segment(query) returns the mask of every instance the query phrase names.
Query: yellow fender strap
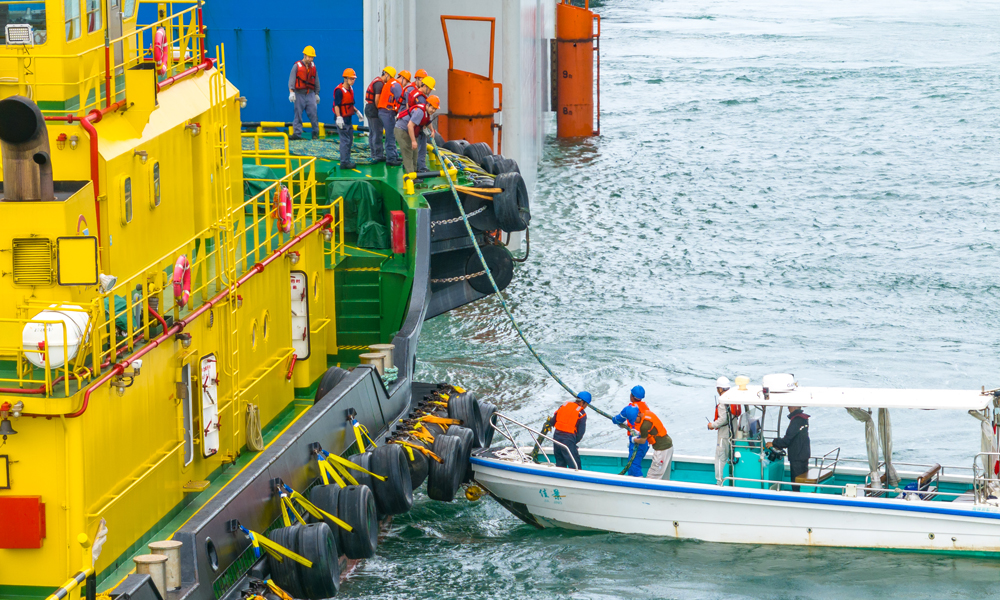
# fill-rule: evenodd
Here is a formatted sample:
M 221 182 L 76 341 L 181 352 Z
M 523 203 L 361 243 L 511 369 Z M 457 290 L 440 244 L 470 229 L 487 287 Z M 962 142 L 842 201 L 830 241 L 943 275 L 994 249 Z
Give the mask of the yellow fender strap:
M 266 583 L 269 589 L 282 600 L 293 600 L 293 598 L 283 590 L 275 584 L 272 580 L 268 579 Z
M 258 534 L 251 532 L 256 542 L 270 554 L 279 558 L 289 558 L 309 568 L 314 565 L 311 561 Z
M 426 415 L 417 419 L 421 421 L 443 425 L 461 425 L 462 421 L 455 419 L 433 416 L 435 415 Z M 444 428 L 447 430 L 447 427 Z
M 367 470 L 354 463 L 335 454 L 330 453 L 327 460 L 331 461 L 335 466 L 339 465 L 348 469 L 351 469 L 365 473 L 374 477 L 380 481 L 385 481 L 386 479 L 384 476 L 378 475 Z
M 377 444 L 372 440 L 366 427 L 363 424 L 357 423 L 355 425 L 356 436 L 359 430 L 361 435 L 370 442 L 373 448 L 377 448 Z M 360 436 L 358 437 L 359 443 L 359 448 L 364 448 L 364 444 L 360 444 Z
M 298 492 L 293 492 L 292 497 L 303 509 L 317 519 L 326 519 L 336 524 L 347 531 L 353 531 L 353 529 L 349 524 L 325 511 L 317 507 L 309 501 Z
M 420 452 L 426 456 L 440 463 L 444 461 L 430 450 L 420 445 L 416 445 L 402 440 L 393 440 L 389 443 L 396 443 L 404 446 L 408 453 L 410 460 L 413 460 L 413 451 L 414 449 Z
M 325 460 L 318 460 L 318 466 L 325 486 L 329 484 L 331 479 L 340 487 L 342 488 L 347 485 L 344 480 L 331 465 L 330 463 Z
M 288 496 L 282 493 L 281 498 L 282 517 L 285 527 L 291 526 L 291 519 L 289 518 L 289 514 L 294 515 L 295 518 L 300 524 L 305 525 L 306 523 L 295 508 Z

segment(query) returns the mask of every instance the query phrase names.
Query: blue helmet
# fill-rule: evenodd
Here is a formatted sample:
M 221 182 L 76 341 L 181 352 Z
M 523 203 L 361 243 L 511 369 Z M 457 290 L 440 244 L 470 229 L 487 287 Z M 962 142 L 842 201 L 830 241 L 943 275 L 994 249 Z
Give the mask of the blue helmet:
M 586 391 L 580 391 L 577 396 L 578 399 L 583 401 L 588 404 L 590 404 L 592 399 L 592 395 Z
M 639 385 L 635 385 L 631 390 L 631 395 L 637 399 L 644 399 L 645 393 L 644 388 Z
M 622 413 L 629 422 L 633 424 L 637 421 L 639 414 L 639 410 L 637 406 L 629 405 L 623 409 Z

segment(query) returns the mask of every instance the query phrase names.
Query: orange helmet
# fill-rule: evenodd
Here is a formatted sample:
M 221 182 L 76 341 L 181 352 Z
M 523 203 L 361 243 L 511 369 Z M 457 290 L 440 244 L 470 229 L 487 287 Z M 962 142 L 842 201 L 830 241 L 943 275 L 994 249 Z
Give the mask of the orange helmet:
M 436 95 L 431 95 L 427 97 L 427 103 L 431 106 L 436 109 L 440 109 L 440 98 Z
M 429 74 L 423 69 L 418 69 L 414 75 L 415 78 L 422 78 L 427 76 Z
M 346 68 L 343 73 L 343 77 L 351 77 L 356 78 L 356 74 L 354 70 L 351 68 Z
M 408 81 L 411 79 L 411 75 L 409 71 L 403 70 L 402 70 L 398 72 L 398 76 Z

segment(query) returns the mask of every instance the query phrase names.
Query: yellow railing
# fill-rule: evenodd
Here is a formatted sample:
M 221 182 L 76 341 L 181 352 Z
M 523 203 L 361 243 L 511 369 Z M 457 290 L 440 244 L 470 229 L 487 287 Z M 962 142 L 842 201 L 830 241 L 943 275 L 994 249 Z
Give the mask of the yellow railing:
M 199 4 L 191 2 L 154 2 L 140 0 L 140 4 L 157 4 L 158 20 L 77 54 L 48 54 L 32 52 L 28 61 L 23 54 L 0 55 L 0 95 L 21 94 L 39 102 L 44 114 L 83 116 L 92 110 L 103 108 L 126 97 L 124 71 L 140 64 L 153 62 L 153 42 L 158 29 L 163 28 L 166 39 L 166 74 L 156 70 L 158 81 L 177 75 L 201 63 L 204 57 Z M 64 103 L 63 108 L 54 108 L 53 103 Z
M 226 275 L 232 271 L 227 264 L 226 244 L 235 244 L 235 274 L 241 275 L 330 210 L 334 213 L 333 237 L 327 246 L 326 254 L 344 258 L 343 204 L 340 198 L 326 207 L 317 204 L 315 158 L 261 151 L 244 153 L 245 157 L 282 173 L 277 178 L 245 180 L 266 183 L 267 187 L 247 200 L 229 209 L 223 219 L 207 228 L 129 277 L 119 280 L 114 288 L 88 302 L 74 302 L 80 308 L 67 308 L 67 303 L 36 299 L 27 301 L 19 307 L 21 319 L 0 319 L 0 339 L 12 341 L 6 346 L 0 346 L 0 361 L 11 361 L 17 369 L 0 373 L 0 386 L 37 389 L 44 383 L 44 397 L 69 395 L 79 389 L 78 384 L 93 377 L 162 332 L 150 310 L 151 305 L 159 315 L 179 320 L 234 283 Z M 24 327 L 31 322 L 61 326 L 66 341 L 66 322 L 30 319 L 52 305 L 60 306 L 57 310 L 87 313 L 89 321 L 89 330 L 75 357 L 56 369 L 50 355 L 58 347 L 46 342 L 41 350 L 23 348 L 20 342 Z M 184 308 L 177 304 L 172 285 L 173 268 L 180 255 L 185 255 L 190 262 L 191 292 L 189 303 Z M 274 200 L 282 185 L 288 188 L 293 200 L 292 225 L 290 232 L 281 232 L 275 217 Z M 44 367 L 34 367 L 26 360 L 26 354 L 44 353 Z
M 71 377 L 70 366 L 74 359 L 69 357 L 71 350 L 67 336 L 68 332 L 67 324 L 61 320 L 17 319 L 5 318 L 0 320 L 0 339 L 4 340 L 17 341 L 16 345 L 0 345 L 0 358 L 12 364 L 13 372 L 0 373 L 0 388 L 11 387 L 22 389 L 37 389 L 40 383 L 44 385 L 46 395 L 52 395 L 56 383 L 63 383 L 60 387 L 68 396 Z M 42 325 L 43 339 L 35 348 L 27 348 L 22 341 L 24 328 L 31 324 Z M 53 353 L 61 355 L 63 364 L 59 367 L 49 367 L 59 360 L 53 360 Z M 53 338 L 60 339 L 55 333 L 61 331 L 62 344 L 53 344 L 50 338 L 50 330 Z M 59 312 L 68 312 L 75 309 L 59 306 Z M 29 360 L 29 356 L 45 366 L 38 367 Z M 78 349 L 82 350 L 84 345 L 82 341 Z

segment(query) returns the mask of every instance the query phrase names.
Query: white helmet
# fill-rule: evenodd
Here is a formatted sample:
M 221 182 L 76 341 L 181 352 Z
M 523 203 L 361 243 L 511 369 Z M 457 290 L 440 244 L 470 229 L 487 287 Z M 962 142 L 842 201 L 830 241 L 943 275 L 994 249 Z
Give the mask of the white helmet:
M 722 376 L 717 379 L 716 386 L 718 388 L 726 389 L 726 390 L 730 389 L 730 382 L 728 378 L 724 376 Z

